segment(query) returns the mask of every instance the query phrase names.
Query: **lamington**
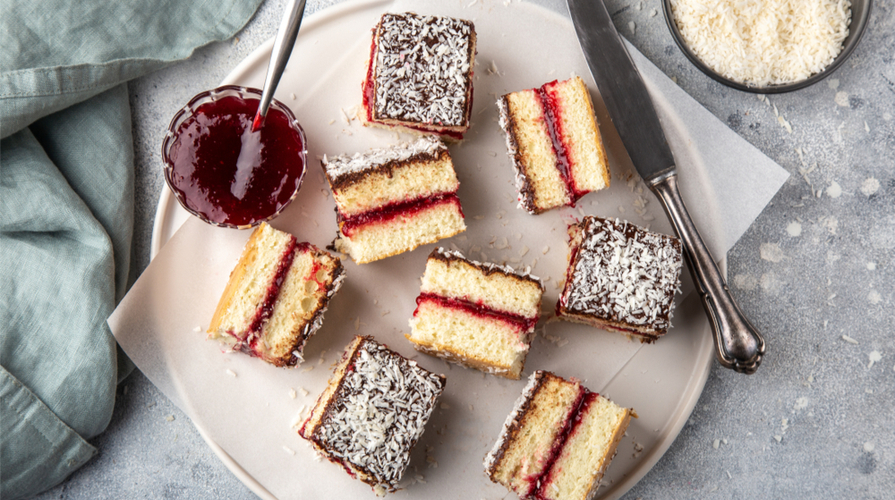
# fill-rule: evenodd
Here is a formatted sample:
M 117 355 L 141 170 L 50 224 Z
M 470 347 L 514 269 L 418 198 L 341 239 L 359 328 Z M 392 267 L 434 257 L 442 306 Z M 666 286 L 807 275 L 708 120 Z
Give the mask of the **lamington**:
M 245 352 L 277 366 L 293 366 L 302 361 L 302 352 L 307 341 L 320 327 L 329 302 L 341 286 L 345 275 L 340 259 L 305 242 L 300 242 L 292 235 L 263 223 L 254 230 L 229 278 L 207 330 L 208 337 L 226 343 L 231 349 Z
M 408 12 L 401 14 L 385 13 L 373 30 L 373 36 L 363 89 L 363 109 L 360 115 L 365 124 L 400 128 L 406 131 L 437 134 L 446 139 L 460 140 L 469 127 L 473 93 L 472 75 L 476 50 L 476 33 L 472 22 L 448 17 L 422 16 Z
M 680 240 L 674 237 L 648 231 L 628 222 L 589 216 L 569 226 L 570 254 L 564 287 L 556 306 L 556 316 L 561 319 L 588 324 L 597 327 L 638 337 L 642 342 L 651 343 L 667 332 L 673 312 L 675 292 L 679 289 L 682 255 Z
M 409 461 L 411 451 L 424 431 L 425 426 L 445 385 L 445 377 L 428 371 L 367 336 L 357 336 L 347 347 L 328 384 L 299 430 L 299 435 L 310 442 L 313 448 L 328 460 L 340 465 L 352 476 L 370 485 L 378 496 L 395 491 Z
M 421 292 L 416 300 L 417 306 L 410 321 L 411 334 L 406 336 L 419 351 L 446 359 L 459 364 L 511 379 L 519 379 L 539 316 L 543 285 L 537 277 L 515 271 L 509 267 L 467 260 L 461 253 L 438 248 L 429 255 L 422 281 Z
M 546 371 L 537 371 L 532 374 L 526 387 L 509 415 L 499 438 L 484 462 L 486 473 L 493 482 L 503 485 L 523 499 L 552 500 L 586 500 L 594 495 L 604 474 L 616 452 L 617 447 L 629 424 L 631 417 L 638 417 L 632 409 L 621 407 L 604 397 L 587 389 L 574 379 L 569 381 Z
M 339 232 L 333 244 L 334 249 L 348 255 L 358 264 L 367 263 L 411 250 L 419 246 L 458 234 L 466 229 L 464 218 L 457 192 L 459 184 L 448 149 L 440 140 L 432 136 L 424 136 L 411 143 L 349 156 L 345 155 L 332 158 L 324 157 L 322 164 L 336 203 Z
M 534 215 L 556 207 L 573 206 L 582 195 L 609 187 L 610 177 L 607 158 L 596 120 L 590 94 L 583 80 L 577 76 L 565 81 L 552 81 L 540 87 L 507 94 L 498 99 L 499 122 L 506 135 L 508 154 L 513 163 L 519 195 L 519 206 Z

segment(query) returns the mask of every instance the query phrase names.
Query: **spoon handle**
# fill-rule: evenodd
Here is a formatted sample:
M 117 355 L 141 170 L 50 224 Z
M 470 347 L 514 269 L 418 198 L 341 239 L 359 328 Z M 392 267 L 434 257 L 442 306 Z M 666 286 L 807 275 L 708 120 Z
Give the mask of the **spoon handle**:
M 272 51 L 258 110 L 253 123 L 253 131 L 259 129 L 267 112 L 276 89 L 291 54 L 302 20 L 305 8 L 306 0 L 290 0 L 283 18 L 279 27 Z

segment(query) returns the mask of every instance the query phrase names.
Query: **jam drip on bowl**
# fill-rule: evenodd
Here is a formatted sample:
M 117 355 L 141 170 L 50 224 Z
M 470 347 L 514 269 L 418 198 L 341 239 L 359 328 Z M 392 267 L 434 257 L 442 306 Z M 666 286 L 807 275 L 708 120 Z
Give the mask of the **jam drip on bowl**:
M 292 200 L 301 182 L 305 168 L 305 144 L 302 132 L 283 111 L 272 105 L 260 130 L 252 132 L 252 124 L 260 101 L 235 93 L 214 99 L 207 99 L 197 107 L 172 131 L 175 137 L 170 147 L 164 152 L 168 167 L 167 176 L 170 186 L 186 209 L 213 224 L 243 227 L 255 225 L 276 215 Z

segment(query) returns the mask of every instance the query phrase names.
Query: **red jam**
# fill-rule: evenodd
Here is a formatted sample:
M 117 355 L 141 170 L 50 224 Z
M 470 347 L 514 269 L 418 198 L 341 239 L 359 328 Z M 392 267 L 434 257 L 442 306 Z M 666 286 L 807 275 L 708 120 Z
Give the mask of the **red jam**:
M 573 205 L 580 198 L 588 192 L 578 189 L 571 172 L 571 164 L 568 151 L 563 140 L 563 136 L 561 110 L 558 104 L 553 88 L 558 82 L 554 80 L 537 89 L 537 93 L 541 101 L 545 117 L 545 121 L 557 161 L 556 167 L 570 194 Z
M 177 127 L 173 143 L 166 153 L 169 169 L 167 176 L 169 184 L 187 210 L 212 223 L 234 226 L 250 226 L 271 218 L 288 205 L 300 185 L 305 169 L 305 144 L 302 132 L 283 111 L 272 105 L 260 130 L 253 133 L 252 125 L 260 100 L 231 95 L 203 103 Z
M 591 392 L 583 387 L 574 406 L 575 408 L 572 418 L 567 418 L 563 425 L 561 433 L 561 439 L 558 439 L 551 451 L 551 456 L 541 476 L 536 483 L 537 487 L 537 491 L 528 494 L 535 493 L 534 498 L 537 500 L 550 500 L 546 493 L 554 478 L 556 472 L 553 467 L 559 456 L 567 440 L 576 432 L 584 418 L 590 410 L 590 407 L 599 399 L 599 394 Z
M 274 307 L 287 274 L 290 269 L 297 250 L 300 251 L 295 237 L 291 237 L 290 241 L 281 258 L 274 276 L 273 282 L 268 287 L 263 302 L 259 305 L 254 318 L 247 331 L 260 336 L 263 327 L 272 314 Z
M 416 301 L 418 306 L 425 302 L 433 302 L 439 306 L 449 308 L 458 309 L 474 316 L 501 321 L 516 326 L 523 332 L 527 332 L 533 329 L 536 325 L 538 321 L 539 317 L 529 318 L 509 312 L 497 310 L 481 304 L 472 303 L 464 300 L 446 297 L 430 293 L 423 292 L 417 297 Z M 416 316 L 418 309 L 414 311 L 414 316 Z
M 430 197 L 424 197 L 406 201 L 391 203 L 357 215 L 346 217 L 339 213 L 338 218 L 342 234 L 350 238 L 358 228 L 367 224 L 388 222 L 399 217 L 409 218 L 427 209 L 443 204 L 454 204 L 462 215 L 459 199 L 454 191 L 453 193 L 444 193 Z

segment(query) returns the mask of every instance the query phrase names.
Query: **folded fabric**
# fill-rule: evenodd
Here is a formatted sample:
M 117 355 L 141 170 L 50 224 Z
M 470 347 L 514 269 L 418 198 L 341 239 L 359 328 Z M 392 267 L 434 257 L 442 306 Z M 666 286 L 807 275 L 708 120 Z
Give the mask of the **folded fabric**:
M 58 0 L 38 2 L 10 0 L 0 3 L 0 135 L 0 324 L 0 498 L 9 499 L 32 495 L 56 485 L 97 452 L 87 441 L 105 429 L 113 412 L 116 378 L 116 344 L 105 320 L 128 287 L 133 219 L 133 141 L 126 81 L 190 55 L 194 49 L 209 42 L 229 38 L 245 24 L 260 4 L 260 0 L 134 0 L 69 2 Z

